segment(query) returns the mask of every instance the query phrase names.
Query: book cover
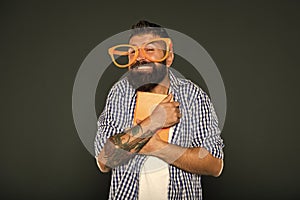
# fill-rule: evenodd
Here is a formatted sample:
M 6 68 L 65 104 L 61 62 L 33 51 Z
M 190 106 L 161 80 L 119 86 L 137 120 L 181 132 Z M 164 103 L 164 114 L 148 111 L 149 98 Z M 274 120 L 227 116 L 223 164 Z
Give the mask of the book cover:
M 138 91 L 137 94 L 136 105 L 134 113 L 134 122 L 135 126 L 137 124 L 136 120 L 139 119 L 139 120 L 143 120 L 149 116 L 155 108 L 167 95 L 161 94 L 152 93 L 148 92 L 142 92 Z M 164 129 L 160 129 L 157 133 L 163 141 L 168 142 L 169 130 L 171 128 L 162 128 Z

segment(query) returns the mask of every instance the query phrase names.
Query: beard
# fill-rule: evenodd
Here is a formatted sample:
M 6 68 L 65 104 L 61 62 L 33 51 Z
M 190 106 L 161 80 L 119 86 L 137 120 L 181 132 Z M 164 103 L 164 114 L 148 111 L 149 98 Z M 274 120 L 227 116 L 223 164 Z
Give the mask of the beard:
M 167 74 L 167 68 L 164 62 L 160 63 L 146 62 L 141 62 L 137 61 L 132 67 L 131 65 L 131 69 L 129 72 L 127 77 L 130 84 L 138 91 L 149 92 L 158 85 L 164 79 Z M 149 67 L 152 67 L 152 72 L 146 72 L 136 71 L 135 68 L 145 65 Z

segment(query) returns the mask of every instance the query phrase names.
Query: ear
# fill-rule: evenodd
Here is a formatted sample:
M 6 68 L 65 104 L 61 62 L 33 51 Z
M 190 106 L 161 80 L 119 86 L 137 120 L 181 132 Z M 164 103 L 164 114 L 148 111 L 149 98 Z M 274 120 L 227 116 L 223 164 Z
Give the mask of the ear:
M 166 59 L 166 66 L 169 67 L 170 67 L 173 62 L 174 58 L 173 47 L 172 41 L 170 44 L 169 54 L 167 58 Z

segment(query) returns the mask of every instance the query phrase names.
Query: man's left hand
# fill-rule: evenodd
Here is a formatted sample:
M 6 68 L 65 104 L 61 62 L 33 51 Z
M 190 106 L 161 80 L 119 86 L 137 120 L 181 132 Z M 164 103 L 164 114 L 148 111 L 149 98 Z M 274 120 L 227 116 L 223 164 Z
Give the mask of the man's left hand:
M 141 154 L 147 155 L 151 155 L 155 156 L 158 155 L 161 150 L 169 144 L 165 142 L 159 137 L 159 136 L 156 132 L 148 142 L 139 152 Z

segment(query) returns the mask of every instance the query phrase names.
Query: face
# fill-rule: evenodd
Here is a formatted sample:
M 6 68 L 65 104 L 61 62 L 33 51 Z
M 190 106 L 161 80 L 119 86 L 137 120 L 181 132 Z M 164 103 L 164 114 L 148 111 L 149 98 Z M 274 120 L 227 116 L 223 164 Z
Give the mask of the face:
M 143 53 L 139 50 L 138 56 L 135 62 L 130 66 L 129 65 L 128 79 L 131 85 L 136 89 L 140 91 L 144 91 L 149 92 L 155 87 L 162 82 L 167 75 L 167 65 L 169 58 L 159 63 L 157 62 L 153 62 L 147 59 Z M 130 39 L 129 44 L 140 47 L 147 42 L 159 37 L 149 34 L 144 34 L 142 35 L 138 35 L 134 36 Z M 163 54 L 163 49 L 166 48 L 162 46 L 159 50 L 155 51 L 154 45 L 150 43 L 150 44 L 145 47 L 148 54 L 153 54 L 153 56 L 162 56 L 159 54 Z M 155 44 L 158 45 L 160 44 Z

